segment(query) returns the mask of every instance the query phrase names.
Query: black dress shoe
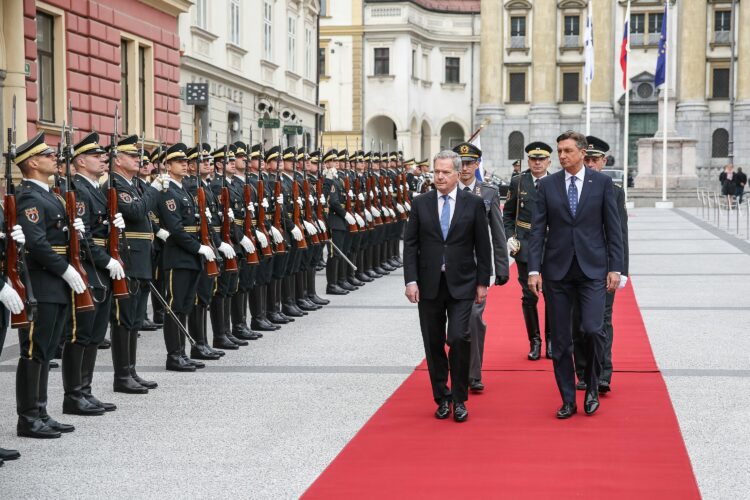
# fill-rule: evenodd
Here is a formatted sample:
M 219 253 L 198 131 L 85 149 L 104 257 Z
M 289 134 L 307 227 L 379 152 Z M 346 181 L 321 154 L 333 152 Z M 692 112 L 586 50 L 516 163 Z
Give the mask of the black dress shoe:
M 158 329 L 159 327 L 157 324 L 150 320 L 149 319 L 145 319 L 142 323 L 140 330 L 147 331 L 154 331 Z
M 465 403 L 454 403 L 454 407 L 453 412 L 455 422 L 463 422 L 467 420 L 468 416 L 468 411 L 466 408 Z
M 204 363 L 200 361 L 194 360 L 190 358 L 186 355 L 182 355 L 183 360 L 187 363 L 193 365 L 197 369 L 201 369 L 205 368 L 205 363 Z
M 87 399 L 81 395 L 79 397 L 67 396 L 63 398 L 63 414 L 69 414 L 83 416 L 97 416 L 102 415 L 106 412 L 103 407 L 93 404 Z
M 295 318 L 302 317 L 306 314 L 295 305 L 291 304 L 283 304 L 282 307 L 282 314 L 289 317 Z
M 382 276 L 383 275 L 387 275 L 391 273 L 382 267 L 381 266 L 377 266 L 373 268 L 374 271 Z
M 381 263 L 380 267 L 386 271 L 391 272 L 396 270 L 396 268 L 395 267 L 390 265 L 387 261 Z
M 355 277 L 348 277 L 347 282 L 353 286 L 357 287 L 361 287 L 365 285 L 365 282 L 364 282 L 360 280 Z
M 315 304 L 322 306 L 328 305 L 331 302 L 328 300 L 320 297 L 316 294 L 311 294 L 306 298 Z
M 387 261 L 388 265 L 389 265 L 392 267 L 397 268 L 401 267 L 401 264 L 400 264 L 392 258 Z
M 529 360 L 539 360 L 541 355 L 541 342 L 538 338 L 531 341 L 530 347 L 530 351 L 527 356 Z
M 587 385 L 585 381 L 581 380 L 580 379 L 576 385 L 576 390 L 583 391 L 587 389 Z
M 68 433 L 72 432 L 76 429 L 73 425 L 61 423 L 57 421 L 50 416 L 46 415 L 39 418 L 50 428 L 61 433 Z
M 609 382 L 607 381 L 600 381 L 598 385 L 598 389 L 599 393 L 607 393 L 611 391 L 611 387 Z
M 110 340 L 105 338 L 102 342 L 99 343 L 98 348 L 99 349 L 105 350 L 106 349 L 110 349 L 111 345 L 111 341 Z
M 326 288 L 326 294 L 333 295 L 347 295 L 349 292 L 336 284 L 332 285 L 328 285 Z
M 485 387 L 483 383 L 480 381 L 476 380 L 470 382 L 469 387 L 470 390 L 475 392 L 479 392 L 483 391 Z
M 298 299 L 296 302 L 297 307 L 303 311 L 311 312 L 316 311 L 323 307 L 313 303 L 307 299 Z
M 251 331 L 249 332 L 244 330 L 240 328 L 235 328 L 232 332 L 232 336 L 241 340 L 254 340 L 254 338 Z
M 50 360 L 49 364 L 49 368 L 51 369 L 55 368 L 59 368 L 59 363 L 53 359 L 54 360 Z
M 355 276 L 358 280 L 362 282 L 367 283 L 374 281 L 374 279 L 370 277 L 366 274 L 363 272 L 359 272 L 355 274 Z
M 224 336 L 215 336 L 213 340 L 213 347 L 216 348 L 230 350 L 238 350 L 239 346 Z
M 115 411 L 117 408 L 115 404 L 100 401 L 94 395 L 90 394 L 84 394 L 84 396 L 89 402 L 102 408 L 107 412 Z
M 158 387 L 158 383 L 154 381 L 149 381 L 142 378 L 136 373 L 132 373 L 132 378 L 139 384 L 144 387 L 148 389 L 155 389 Z
M 279 313 L 283 319 L 284 318 L 287 322 L 287 323 L 291 323 L 295 321 L 295 319 L 296 318 L 286 315 L 283 311 Z
M 345 281 L 339 281 L 338 283 L 339 287 L 345 290 L 350 291 L 356 291 L 358 287 L 352 286 L 349 282 Z
M 245 346 L 249 345 L 248 341 L 243 340 L 233 336 L 230 332 L 226 332 L 226 338 L 230 341 L 234 343 L 239 346 Z
M 577 412 L 577 408 L 576 403 L 564 403 L 558 411 L 556 415 L 558 419 L 565 419 L 569 418 Z
M 547 340 L 545 348 L 546 347 L 545 357 L 548 359 L 552 359 L 552 346 L 551 342 L 548 341 Z
M 376 272 L 376 271 L 372 269 L 364 272 L 366 273 L 365 274 L 370 277 L 370 278 L 375 279 L 379 278 L 383 276 L 382 274 Z
M 437 409 L 435 412 L 435 417 L 438 419 L 445 419 L 449 417 L 451 413 L 451 406 L 450 401 L 444 400 L 439 404 Z
M 591 415 L 595 413 L 598 409 L 600 405 L 598 391 L 587 391 L 584 406 L 584 410 L 587 415 Z
M 132 378 L 128 378 L 123 380 L 119 379 L 115 379 L 113 386 L 113 391 L 116 392 L 130 394 L 147 394 L 149 391 L 149 389 L 136 381 Z
M 216 349 L 207 344 L 205 344 L 205 345 L 209 352 L 210 352 L 219 356 L 220 357 L 224 356 L 226 354 L 224 351 Z
M 268 313 L 267 317 L 270 322 L 274 324 L 286 324 L 290 322 L 287 318 L 277 311 L 273 311 L 273 312 Z
M 14 460 L 20 458 L 20 453 L 16 450 L 11 450 L 0 448 L 0 460 L 6 460 L 4 461 Z
M 281 328 L 276 325 L 265 319 L 261 320 L 257 320 L 253 319 L 250 326 L 252 330 L 257 331 L 275 331 Z
M 168 355 L 166 363 L 166 370 L 170 371 L 187 372 L 192 372 L 196 371 L 196 367 L 193 365 L 185 361 L 185 359 L 178 355 Z
M 48 426 L 40 419 L 36 419 L 30 422 L 23 418 L 19 418 L 17 426 L 17 436 L 22 437 L 27 437 L 39 439 L 45 439 L 58 438 L 61 436 L 61 432 Z
M 216 360 L 221 357 L 218 353 L 214 353 L 213 351 L 209 350 L 208 346 L 203 344 L 197 344 L 191 348 L 191 352 L 190 357 L 194 359 L 203 360 Z

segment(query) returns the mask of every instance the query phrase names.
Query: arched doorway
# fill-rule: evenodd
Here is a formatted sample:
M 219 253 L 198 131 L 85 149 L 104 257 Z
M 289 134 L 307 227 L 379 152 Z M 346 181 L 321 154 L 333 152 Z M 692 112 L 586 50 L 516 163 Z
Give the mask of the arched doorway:
M 432 147 L 431 149 L 432 142 L 431 138 L 432 132 L 431 128 L 428 122 L 425 120 L 422 122 L 421 129 L 420 153 L 419 158 L 421 160 L 428 158 L 429 159 L 432 155 Z
M 377 152 L 381 147 L 382 140 L 382 151 L 394 151 L 398 150 L 397 141 L 397 127 L 393 120 L 386 116 L 381 115 L 371 118 L 366 126 L 365 135 L 365 143 L 369 148 L 372 143 L 372 147 Z
M 441 150 L 450 149 L 464 141 L 465 134 L 463 128 L 457 122 L 448 122 L 443 125 L 440 135 L 441 137 L 440 144 Z

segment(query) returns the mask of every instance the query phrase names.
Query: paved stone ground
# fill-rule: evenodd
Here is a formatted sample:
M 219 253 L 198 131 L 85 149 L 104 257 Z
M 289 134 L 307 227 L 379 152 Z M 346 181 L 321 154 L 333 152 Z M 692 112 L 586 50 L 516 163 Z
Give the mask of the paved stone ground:
M 297 498 L 423 358 L 416 311 L 403 297 L 402 276 L 393 274 L 343 298 L 334 298 L 330 306 L 258 341 L 195 374 L 175 374 L 163 370 L 163 343 L 160 332 L 143 333 L 139 372 L 161 384 L 147 396 L 112 394 L 109 351 L 100 351 L 102 359 L 95 381 L 97 395 L 120 406 L 116 412 L 100 417 L 61 417 L 60 412 L 62 393 L 59 370 L 51 374 L 50 407 L 54 415 L 77 426 L 77 431 L 58 440 L 39 442 L 15 437 L 14 371 L 15 335 L 10 331 L 0 373 L 0 445 L 20 449 L 24 457 L 0 469 L 0 487 L 4 498 L 103 498 L 163 498 L 192 497 Z M 656 357 L 666 381 L 702 493 L 706 499 L 746 498 L 750 480 L 750 435 L 745 428 L 750 406 L 750 339 L 746 326 L 750 320 L 750 244 L 701 221 L 699 210 L 631 210 L 631 275 Z M 32 477 L 42 477 L 41 483 L 27 480 Z

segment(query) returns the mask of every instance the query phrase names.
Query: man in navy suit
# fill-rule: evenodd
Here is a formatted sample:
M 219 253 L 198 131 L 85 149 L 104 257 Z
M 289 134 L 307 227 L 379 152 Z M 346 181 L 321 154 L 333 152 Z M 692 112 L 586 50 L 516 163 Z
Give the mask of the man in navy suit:
M 581 309 L 581 325 L 585 346 L 587 388 L 584 407 L 587 416 L 592 414 L 599 408 L 598 380 L 601 369 L 601 355 L 605 339 L 603 321 L 606 293 L 617 291 L 623 266 L 623 248 L 621 226 L 612 180 L 608 176 L 584 167 L 583 162 L 588 144 L 585 135 L 569 130 L 557 138 L 558 157 L 563 170 L 541 179 L 538 185 L 536 212 L 530 237 L 528 267 L 529 271 L 529 288 L 535 295 L 542 291 L 542 277 L 546 284 L 546 299 L 549 303 L 552 316 L 552 354 L 555 378 L 564 403 L 556 415 L 562 419 L 571 417 L 577 411 L 575 395 L 575 376 L 571 322 L 571 310 L 575 304 Z
M 454 421 L 463 422 L 469 416 L 465 404 L 468 394 L 471 339 L 469 325 L 473 303 L 481 303 L 485 300 L 492 270 L 490 241 L 484 203 L 481 197 L 457 188 L 461 161 L 457 153 L 447 150 L 439 153 L 434 160 L 434 182 L 437 189 L 415 197 L 405 233 L 403 259 L 407 298 L 413 303 L 418 303 L 420 323 L 434 399 L 438 406 L 435 415 L 439 420 L 450 417 L 452 402 Z M 445 352 L 445 342 L 449 345 L 449 356 Z M 448 376 L 452 384 L 448 388 Z

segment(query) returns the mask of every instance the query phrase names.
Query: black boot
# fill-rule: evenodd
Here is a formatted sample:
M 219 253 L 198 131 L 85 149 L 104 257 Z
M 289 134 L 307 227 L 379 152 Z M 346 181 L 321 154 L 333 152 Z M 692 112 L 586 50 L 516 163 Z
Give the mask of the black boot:
M 207 348 L 210 353 L 215 354 L 221 357 L 227 354 L 223 351 L 218 349 L 213 348 L 208 342 L 207 336 L 208 334 L 208 305 L 200 305 L 199 308 L 201 315 L 201 319 L 202 329 Z
M 239 346 L 245 346 L 249 345 L 248 341 L 239 338 L 234 336 L 232 330 L 231 321 L 232 307 L 232 303 L 234 296 L 223 299 L 223 306 L 224 321 L 223 325 L 224 329 L 223 332 L 226 338 L 232 342 Z
M 144 394 L 148 392 L 148 388 L 142 385 L 133 379 L 130 370 L 130 333 L 125 327 L 113 325 L 111 328 L 111 349 L 114 371 L 114 383 L 113 388 L 114 392 L 134 394 Z
M 329 304 L 330 302 L 329 300 L 319 297 L 316 292 L 316 273 L 315 269 L 309 269 L 306 271 L 307 275 L 306 284 L 307 298 L 315 304 L 322 306 Z
M 552 359 L 552 342 L 549 335 L 548 333 L 545 339 L 545 357 L 548 359 Z
M 83 359 L 85 348 L 82 344 L 67 341 L 63 349 L 62 364 L 62 378 L 64 390 L 63 409 L 63 414 L 69 414 L 85 416 L 96 416 L 104 414 L 104 409 L 97 405 L 92 404 L 83 396 L 82 389 L 82 381 Z
M 266 303 L 267 319 L 272 323 L 278 325 L 290 323 L 290 319 L 281 314 L 279 303 L 277 299 L 278 292 L 277 288 L 278 280 L 273 280 L 266 286 Z
M 239 349 L 238 345 L 228 339 L 224 334 L 224 302 L 226 299 L 217 295 L 213 297 L 210 308 L 210 315 L 213 334 L 213 347 L 222 349 L 233 350 Z
M 298 308 L 295 302 L 294 293 L 294 276 L 287 276 L 282 281 L 282 313 L 291 317 L 301 317 L 306 315 L 307 313 Z
M 20 458 L 20 453 L 16 450 L 0 448 L 0 462 L 14 460 Z
M 338 280 L 337 282 L 339 286 L 345 290 L 350 291 L 355 291 L 359 288 L 348 281 L 347 282 L 349 266 L 343 258 L 342 258 L 337 261 L 338 267 L 337 276 Z
M 182 331 L 182 329 L 178 328 L 179 337 L 180 345 L 180 355 L 184 361 L 192 365 L 197 369 L 205 368 L 205 364 L 200 361 L 194 360 L 188 357 L 186 353 L 186 346 L 187 340 L 185 332 Z M 187 314 L 175 314 L 178 318 L 181 325 L 185 327 L 187 323 Z
M 186 357 L 183 353 L 183 346 L 181 340 L 181 333 L 175 319 L 168 315 L 163 328 L 164 339 L 167 352 L 166 365 L 166 369 L 170 371 L 188 372 L 192 372 L 196 370 L 195 366 L 188 362 Z
M 304 311 L 314 311 L 323 307 L 312 302 L 307 296 L 307 288 L 306 284 L 307 276 L 307 271 L 299 271 L 296 276 L 294 284 L 295 286 L 295 291 L 296 303 L 299 308 Z
M 139 335 L 137 330 L 131 330 L 129 333 L 129 370 L 132 377 L 135 381 L 148 389 L 154 389 L 158 387 L 157 382 L 145 380 L 138 375 L 136 371 L 137 355 L 137 344 Z
M 43 438 L 59 438 L 61 433 L 45 424 L 40 417 L 38 402 L 38 392 L 41 372 L 43 365 L 31 359 L 19 358 L 16 379 L 16 400 L 18 417 L 17 428 L 17 436 L 45 439 Z
M 530 344 L 530 351 L 527 356 L 529 360 L 539 360 L 541 353 L 541 340 L 539 328 L 539 323 L 537 310 L 535 305 L 522 304 L 522 309 L 528 337 Z
M 191 346 L 191 358 L 203 360 L 216 360 L 220 358 L 220 354 L 212 352 L 206 342 L 206 333 L 204 329 L 203 318 L 203 311 L 206 307 L 199 305 L 195 305 L 189 315 L 188 320 L 188 330 L 195 341 L 195 345 Z
M 72 425 L 61 423 L 52 418 L 47 411 L 47 404 L 48 400 L 47 396 L 49 372 L 49 368 L 48 364 L 42 364 L 39 379 L 38 397 L 37 404 L 39 408 L 39 417 L 47 426 L 61 433 L 67 433 L 75 431 L 75 427 Z
M 333 295 L 345 295 L 349 293 L 349 291 L 344 289 L 339 286 L 338 282 L 339 266 L 338 262 L 339 257 L 329 257 L 326 266 L 326 275 L 327 281 L 326 294 Z
M 246 316 L 245 311 L 246 305 L 244 292 L 237 292 L 231 299 L 230 307 L 231 311 L 232 335 L 237 338 L 243 340 L 255 340 L 259 337 L 246 325 Z
M 269 321 L 266 316 L 265 300 L 267 292 L 265 285 L 258 285 L 250 292 L 249 296 L 251 315 L 251 329 L 258 331 L 274 331 L 280 328 Z
M 113 411 L 117 408 L 115 404 L 103 402 L 97 399 L 92 393 L 91 385 L 98 352 L 98 346 L 92 344 L 85 346 L 83 357 L 81 375 L 81 391 L 84 397 L 91 403 L 104 409 L 105 413 Z

